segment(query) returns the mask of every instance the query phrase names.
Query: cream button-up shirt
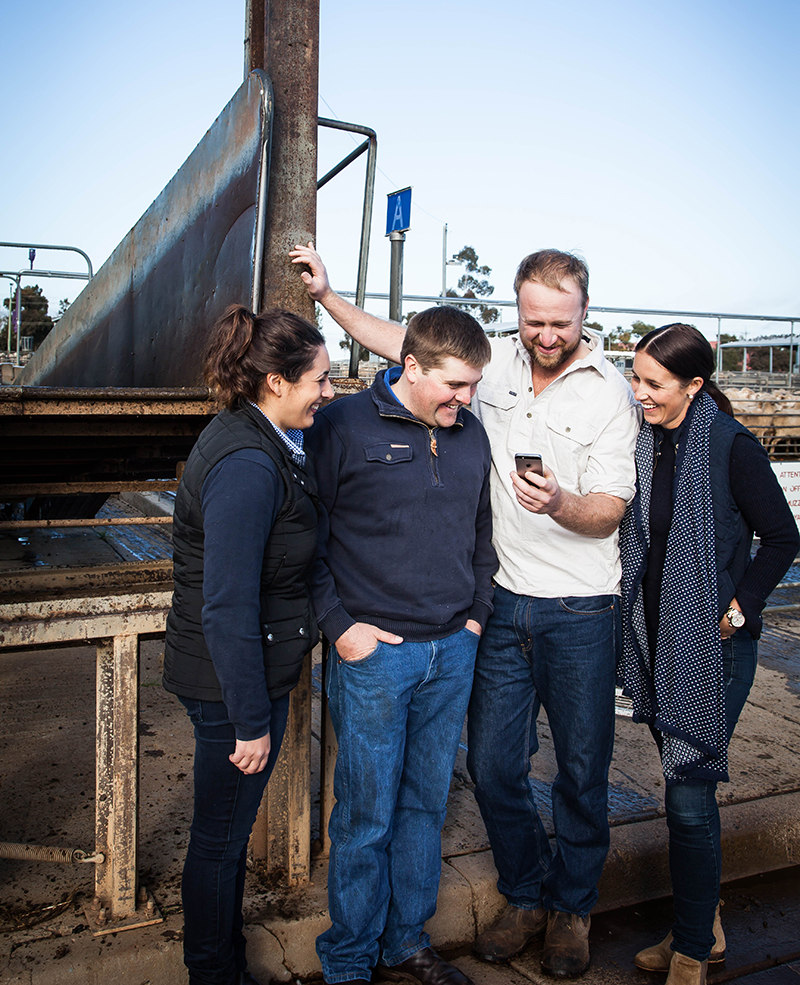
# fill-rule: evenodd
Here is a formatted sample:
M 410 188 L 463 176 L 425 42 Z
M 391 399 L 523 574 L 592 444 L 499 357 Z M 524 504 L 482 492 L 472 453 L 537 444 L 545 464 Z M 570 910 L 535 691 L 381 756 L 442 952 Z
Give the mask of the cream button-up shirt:
M 630 503 L 635 491 L 634 449 L 640 422 L 638 405 L 625 378 L 604 358 L 598 338 L 588 332 L 590 353 L 573 363 L 535 398 L 530 357 L 517 335 L 492 340 L 492 356 L 471 405 L 489 435 L 492 453 L 491 489 L 494 543 L 500 562 L 495 582 L 516 594 L 551 598 L 618 594 L 621 575 L 617 532 L 601 539 L 570 532 L 548 516 L 532 514 L 517 503 L 509 473 L 515 469 L 514 456 L 520 453 L 540 454 L 562 488 L 576 494 L 607 493 Z

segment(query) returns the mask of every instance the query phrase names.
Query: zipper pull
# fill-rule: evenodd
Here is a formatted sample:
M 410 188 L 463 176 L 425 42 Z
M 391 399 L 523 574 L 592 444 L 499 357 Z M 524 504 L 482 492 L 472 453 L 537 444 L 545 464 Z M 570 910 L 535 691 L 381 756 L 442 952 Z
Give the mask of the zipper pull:
M 430 447 L 431 451 L 434 456 L 438 457 L 437 444 L 437 440 L 433 430 L 429 428 L 430 440 Z

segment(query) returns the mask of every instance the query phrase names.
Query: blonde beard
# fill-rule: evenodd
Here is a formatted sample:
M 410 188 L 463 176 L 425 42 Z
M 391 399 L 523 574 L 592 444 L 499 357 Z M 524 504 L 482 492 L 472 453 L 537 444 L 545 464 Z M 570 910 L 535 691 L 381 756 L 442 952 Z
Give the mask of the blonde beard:
M 577 340 L 569 346 L 565 344 L 559 348 L 557 352 L 547 357 L 543 357 L 534 344 L 528 345 L 523 340 L 523 344 L 531 356 L 534 363 L 543 369 L 552 370 L 557 368 L 565 363 L 574 355 L 581 343 L 583 337 L 579 336 Z

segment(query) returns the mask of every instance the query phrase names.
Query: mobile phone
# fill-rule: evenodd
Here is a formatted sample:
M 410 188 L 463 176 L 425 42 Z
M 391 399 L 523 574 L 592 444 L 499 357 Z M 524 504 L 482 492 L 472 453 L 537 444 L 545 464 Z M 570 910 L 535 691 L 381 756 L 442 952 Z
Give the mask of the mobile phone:
M 538 454 L 528 453 L 520 453 L 515 455 L 515 468 L 518 475 L 526 481 L 525 476 L 525 472 L 533 472 L 543 477 L 543 471 L 542 456 Z

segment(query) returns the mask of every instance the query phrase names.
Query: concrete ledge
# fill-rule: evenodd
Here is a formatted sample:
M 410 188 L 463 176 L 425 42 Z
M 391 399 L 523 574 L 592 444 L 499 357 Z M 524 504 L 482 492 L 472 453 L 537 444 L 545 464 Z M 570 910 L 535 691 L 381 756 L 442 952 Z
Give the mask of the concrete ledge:
M 798 864 L 800 860 L 800 792 L 795 791 L 720 807 L 723 864 L 722 881 L 726 882 Z M 668 831 L 664 818 L 616 826 L 611 829 L 611 846 L 599 887 L 600 899 L 595 911 L 599 912 L 671 895 L 671 887 L 668 868 Z
M 723 882 L 800 864 L 800 792 L 791 792 L 748 802 L 721 806 L 723 861 Z M 613 910 L 642 901 L 670 896 L 671 891 L 668 866 L 668 833 L 664 818 L 614 826 L 611 830 L 611 845 L 600 885 L 600 899 L 594 912 Z M 494 921 L 506 903 L 496 887 L 497 874 L 489 850 L 444 860 L 436 914 L 426 926 L 435 947 L 446 949 L 470 944 L 476 934 Z M 265 953 L 262 968 L 277 978 L 288 973 L 295 978 L 321 972 L 314 948 L 314 938 L 328 925 L 327 904 L 324 893 L 326 866 L 320 862 L 315 870 L 313 886 L 299 891 L 312 913 L 265 921 L 263 926 L 280 941 L 284 949 L 282 968 L 275 968 Z M 252 947 L 254 967 L 257 952 Z
M 111 980 L 152 985 L 185 985 L 187 975 L 182 963 L 182 918 L 174 915 L 163 924 L 137 931 L 99 938 L 35 940 L 17 947 L 12 957 L 0 952 L 0 985 L 60 985 L 72 981 L 87 985 L 106 985 Z M 260 980 L 286 982 L 321 974 L 314 939 L 328 926 L 326 886 L 327 862 L 317 862 L 309 885 L 286 894 L 274 908 L 247 927 L 250 968 Z M 724 882 L 800 864 L 800 791 L 721 806 Z M 437 912 L 427 926 L 435 947 L 445 949 L 466 945 L 500 913 L 505 903 L 496 888 L 496 875 L 490 851 L 483 851 L 444 860 Z M 600 900 L 595 913 L 669 895 L 666 822 L 662 819 L 619 825 L 611 829 L 611 846 L 600 886 Z

